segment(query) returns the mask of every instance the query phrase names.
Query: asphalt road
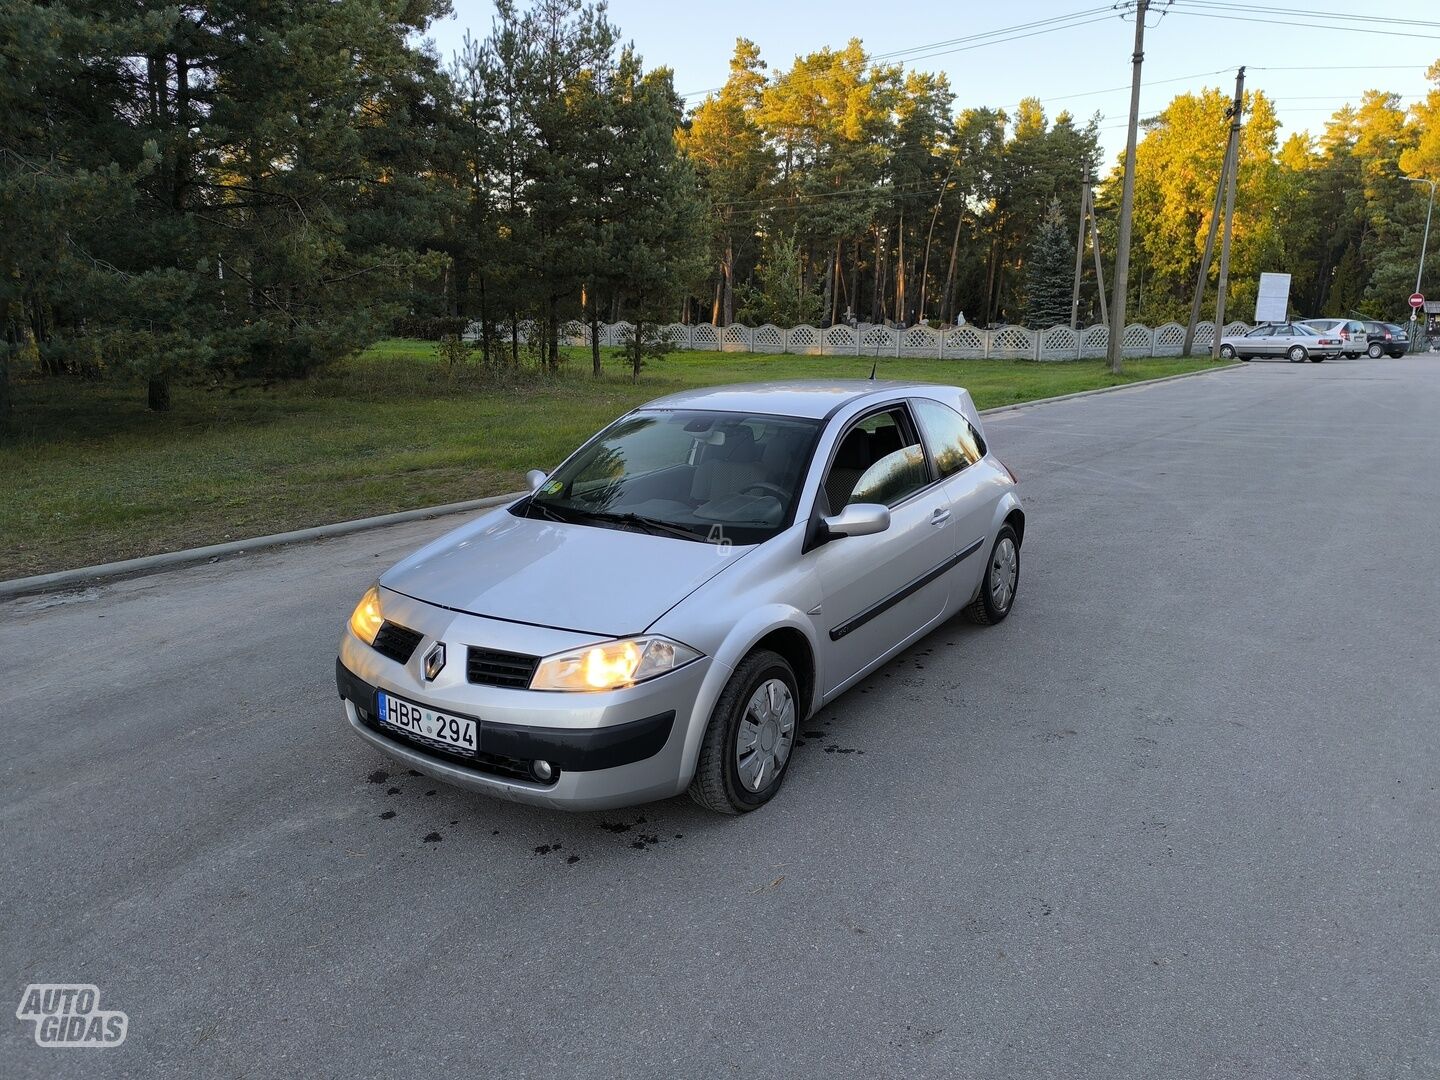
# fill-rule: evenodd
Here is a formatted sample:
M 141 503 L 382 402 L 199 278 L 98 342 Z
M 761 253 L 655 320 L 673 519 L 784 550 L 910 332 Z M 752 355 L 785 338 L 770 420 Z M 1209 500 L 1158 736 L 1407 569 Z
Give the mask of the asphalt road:
M 349 734 L 332 683 L 333 646 L 351 605 L 378 570 L 455 520 L 410 525 L 1 607 L 0 984 L 6 998 L 0 1071 L 5 1077 L 791 1076 L 1084 1078 L 1404 1078 L 1440 1076 L 1440 578 L 1440 358 L 1270 364 L 1011 413 L 986 422 L 991 441 L 1020 475 L 1029 512 L 1021 590 L 1012 618 L 993 630 L 952 622 L 809 723 L 783 795 L 762 812 L 735 820 L 707 815 L 684 799 L 584 817 L 538 811 L 462 793 L 394 766 Z M 9 1011 L 30 982 L 93 982 L 105 1007 L 129 1013 L 129 1039 L 116 1050 L 42 1050 Z

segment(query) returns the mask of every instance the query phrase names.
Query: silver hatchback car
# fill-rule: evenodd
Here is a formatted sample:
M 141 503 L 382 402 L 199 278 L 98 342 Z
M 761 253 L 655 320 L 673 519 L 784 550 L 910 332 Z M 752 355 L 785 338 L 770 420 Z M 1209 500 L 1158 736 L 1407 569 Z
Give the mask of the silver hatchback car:
M 360 599 L 340 642 L 336 674 L 348 721 L 360 737 L 404 764 L 453 784 L 522 802 L 584 810 L 645 802 L 688 791 L 698 803 L 725 814 L 754 810 L 776 795 L 785 777 L 801 722 L 962 608 L 985 625 L 1005 619 L 1015 599 L 1025 521 L 1013 473 L 991 452 L 970 394 L 955 387 L 872 381 L 812 381 L 698 389 L 656 400 L 625 415 L 591 439 L 550 474 L 530 473 L 531 492 L 454 530 L 394 566 Z

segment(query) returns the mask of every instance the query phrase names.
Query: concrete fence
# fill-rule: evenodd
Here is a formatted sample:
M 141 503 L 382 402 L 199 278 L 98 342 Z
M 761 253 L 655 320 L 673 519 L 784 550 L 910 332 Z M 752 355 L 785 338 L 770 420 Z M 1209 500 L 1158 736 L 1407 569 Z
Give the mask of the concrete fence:
M 677 348 L 706 351 L 874 356 L 951 359 L 1025 359 L 1041 361 L 1059 361 L 1107 356 L 1110 330 L 1103 324 L 1075 330 L 1063 325 L 1040 330 L 1011 325 L 985 331 L 968 325 L 938 331 L 923 325 L 900 329 L 879 325 L 817 327 L 806 325 L 784 328 L 769 324 L 752 328 L 738 323 L 720 327 L 705 323 L 691 325 L 675 323 L 660 328 Z M 1122 340 L 1122 355 L 1134 357 L 1180 356 L 1186 328 L 1172 321 L 1154 329 L 1137 323 L 1126 326 Z M 600 324 L 600 345 L 621 346 L 635 331 L 632 323 Z M 564 329 L 570 345 L 589 346 L 590 327 L 573 322 Z M 1213 323 L 1201 323 L 1196 331 L 1195 350 L 1208 351 L 1212 339 Z M 1250 326 L 1237 321 L 1226 326 L 1225 334 L 1245 333 Z M 464 336 L 468 340 L 477 340 L 480 326 L 472 323 Z

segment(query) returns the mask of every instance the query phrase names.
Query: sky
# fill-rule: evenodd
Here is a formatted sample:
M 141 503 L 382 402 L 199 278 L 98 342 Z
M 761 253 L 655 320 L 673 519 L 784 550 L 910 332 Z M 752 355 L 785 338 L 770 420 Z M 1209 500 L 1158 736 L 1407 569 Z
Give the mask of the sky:
M 1124 151 L 1134 24 L 1101 0 L 1031 0 L 1027 4 L 923 0 L 888 4 L 855 0 L 728 0 L 713 6 L 661 0 L 611 0 L 610 17 L 650 67 L 668 66 L 691 107 L 724 81 L 736 36 L 754 39 L 771 68 L 787 68 L 795 56 L 859 37 L 872 55 L 919 47 L 1082 11 L 1094 12 L 1089 23 L 979 48 L 945 43 L 917 53 L 914 68 L 947 73 L 959 108 L 984 106 L 1013 108 L 1023 96 L 1040 97 L 1050 117 L 1067 108 L 1083 122 L 1099 110 L 1102 148 L 1110 161 Z M 1263 90 L 1275 101 L 1283 138 L 1295 130 L 1320 131 L 1331 112 L 1372 88 L 1397 92 L 1411 105 L 1429 89 L 1424 70 L 1440 56 L 1440 25 L 1428 28 L 1386 23 L 1387 18 L 1440 22 L 1440 3 L 1430 0 L 1180 0 L 1165 14 L 1152 13 L 1147 23 L 1140 116 L 1158 113 L 1175 94 L 1213 85 L 1232 93 L 1236 66 L 1247 65 L 1246 88 Z M 456 14 L 433 25 L 431 35 L 447 62 L 469 31 L 476 39 L 488 35 L 494 8 L 490 0 L 452 0 Z M 1363 10 L 1366 22 L 1325 18 L 1323 13 L 1357 14 Z M 1237 15 L 1272 21 L 1264 24 L 1217 17 Z

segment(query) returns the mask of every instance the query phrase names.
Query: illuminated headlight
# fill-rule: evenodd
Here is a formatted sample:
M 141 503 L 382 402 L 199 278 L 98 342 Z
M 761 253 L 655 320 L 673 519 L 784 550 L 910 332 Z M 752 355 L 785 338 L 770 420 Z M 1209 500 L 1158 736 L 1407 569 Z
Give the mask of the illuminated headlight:
M 384 620 L 382 612 L 378 586 L 371 586 L 362 597 L 351 615 L 349 622 L 350 629 L 357 637 L 368 645 L 372 645 Z
M 530 685 L 534 690 L 589 691 L 616 689 L 657 677 L 700 658 L 699 652 L 687 646 L 662 637 L 642 637 L 605 643 L 547 657 L 538 665 Z

